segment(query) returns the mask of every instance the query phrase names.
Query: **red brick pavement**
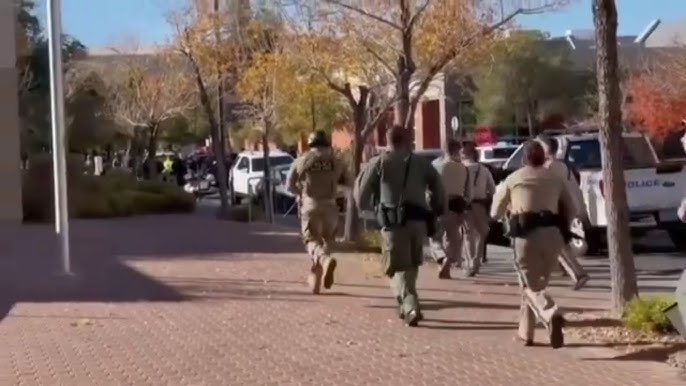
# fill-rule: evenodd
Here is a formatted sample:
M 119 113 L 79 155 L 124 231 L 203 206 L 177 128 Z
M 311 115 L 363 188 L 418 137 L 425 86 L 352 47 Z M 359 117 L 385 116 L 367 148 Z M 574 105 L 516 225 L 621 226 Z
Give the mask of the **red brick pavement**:
M 427 319 L 418 329 L 405 328 L 397 318 L 385 281 L 365 276 L 358 260 L 342 256 L 337 284 L 330 293 L 315 297 L 307 294 L 303 282 L 307 264 L 294 235 L 283 235 L 263 227 L 218 222 L 198 217 L 171 216 L 103 222 L 77 222 L 73 230 L 80 279 L 68 283 L 37 268 L 51 259 L 49 229 L 33 228 L 5 232 L 3 265 L 4 303 L 11 308 L 0 324 L 0 385 L 485 385 L 535 385 L 539 383 L 573 385 L 684 385 L 672 369 L 659 363 L 613 360 L 611 351 L 575 347 L 553 350 L 545 346 L 524 348 L 512 339 L 518 298 L 515 283 L 495 272 L 505 266 L 494 261 L 481 279 L 440 281 L 434 279 L 432 266 L 423 270 L 420 286 Z M 597 295 L 555 288 L 560 303 L 589 309 L 605 305 Z M 112 278 L 104 272 L 118 270 Z

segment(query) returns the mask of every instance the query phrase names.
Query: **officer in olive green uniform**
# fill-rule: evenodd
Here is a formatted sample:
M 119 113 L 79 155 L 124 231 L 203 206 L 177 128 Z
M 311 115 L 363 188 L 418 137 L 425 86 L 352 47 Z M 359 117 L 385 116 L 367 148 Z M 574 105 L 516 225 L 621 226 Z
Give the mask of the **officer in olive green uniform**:
M 469 172 L 469 183 L 471 193 L 469 198 L 470 206 L 467 212 L 465 225 L 466 251 L 468 265 L 471 269 L 470 274 L 472 276 L 478 272 L 481 262 L 485 259 L 486 243 L 490 228 L 489 205 L 495 190 L 495 185 L 493 176 L 489 169 L 478 162 L 478 152 L 473 144 L 466 144 L 461 151 L 461 156 L 462 162 L 467 168 Z
M 307 250 L 313 260 L 308 280 L 312 292 L 316 294 L 320 292 L 320 287 L 323 281 L 324 288 L 329 289 L 333 284 L 336 261 L 329 256 L 331 246 L 335 240 L 338 218 L 338 208 L 335 201 L 338 185 L 350 187 L 351 181 L 343 161 L 336 157 L 326 135 L 323 131 L 317 131 L 310 136 L 308 144 L 310 150 L 298 158 L 292 165 L 287 181 L 287 189 L 296 196 L 300 203 L 301 227 L 302 236 Z
M 404 318 L 407 325 L 415 327 L 422 317 L 420 310 L 416 286 L 419 266 L 422 262 L 424 241 L 427 236 L 427 225 L 433 228 L 430 223 L 432 214 L 439 214 L 443 210 L 444 200 L 443 190 L 438 174 L 428 161 L 411 153 L 410 134 L 400 126 L 393 126 L 387 134 L 390 151 L 370 160 L 359 182 L 356 200 L 360 211 L 374 209 L 381 227 L 383 256 L 385 273 L 391 278 L 391 286 L 400 308 L 400 316 Z M 426 195 L 427 189 L 430 193 L 430 205 L 427 205 Z
M 466 276 L 472 276 L 476 269 L 470 262 L 463 262 L 464 229 L 469 194 L 468 171 L 466 166 L 462 164 L 460 157 L 460 143 L 454 139 L 448 139 L 445 155 L 434 161 L 433 165 L 436 169 L 440 177 L 446 197 L 445 208 L 438 224 L 439 231 L 430 240 L 431 253 L 440 266 L 438 277 L 442 279 L 451 279 L 450 266 L 455 263 L 463 268 Z
M 546 160 L 545 167 L 552 171 L 559 177 L 565 181 L 567 188 L 575 203 L 575 217 L 582 221 L 587 220 L 587 213 L 582 193 L 576 178 L 570 168 L 563 162 L 556 158 L 558 147 L 557 141 L 546 135 L 539 135 L 537 139 L 541 144 L 546 154 Z M 572 247 L 573 240 L 567 240 L 562 249 L 558 260 L 563 269 L 567 272 L 574 282 L 573 289 L 578 291 L 587 283 L 590 278 L 585 270 L 578 260 L 576 253 Z
M 550 343 L 553 348 L 560 348 L 564 342 L 562 329 L 564 320 L 554 301 L 546 292 L 550 275 L 556 264 L 559 252 L 564 243 L 562 231 L 574 215 L 575 205 L 564 181 L 544 166 L 545 155 L 541 145 L 537 142 L 531 141 L 524 145 L 524 167 L 511 174 L 496 189 L 491 210 L 492 218 L 501 219 L 509 213 L 505 221 L 508 234 L 514 239 L 515 265 L 523 291 L 518 337 L 529 345 L 533 344 L 535 321 L 534 316 L 545 325 L 549 333 Z

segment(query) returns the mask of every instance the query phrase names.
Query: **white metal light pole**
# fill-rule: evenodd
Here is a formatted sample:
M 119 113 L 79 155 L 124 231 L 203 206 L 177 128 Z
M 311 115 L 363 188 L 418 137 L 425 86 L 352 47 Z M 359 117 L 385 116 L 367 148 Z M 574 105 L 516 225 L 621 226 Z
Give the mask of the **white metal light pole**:
M 72 275 L 71 266 L 67 191 L 66 154 L 65 109 L 63 75 L 62 48 L 61 0 L 47 0 L 47 18 L 49 49 L 52 137 L 53 172 L 54 184 L 55 228 L 60 244 L 62 268 L 64 274 Z

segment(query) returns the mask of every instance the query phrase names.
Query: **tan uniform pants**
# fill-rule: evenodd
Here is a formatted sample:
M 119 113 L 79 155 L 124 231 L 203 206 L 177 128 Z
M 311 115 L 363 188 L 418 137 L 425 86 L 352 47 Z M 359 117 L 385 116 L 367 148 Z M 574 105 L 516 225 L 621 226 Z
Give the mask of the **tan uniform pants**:
M 485 247 L 490 228 L 490 217 L 488 213 L 488 209 L 484 206 L 479 204 L 473 204 L 471 208 L 467 213 L 465 217 L 465 251 L 466 259 L 465 271 L 477 273 L 479 269 L 485 253 Z
M 579 278 L 586 275 L 586 272 L 582 265 L 579 262 L 572 247 L 568 244 L 565 244 L 562 248 L 558 258 L 559 263 L 575 283 L 579 280 Z
M 338 209 L 334 202 L 325 202 L 323 203 L 303 203 L 301 210 L 301 229 L 303 241 L 307 251 L 314 261 L 318 261 L 321 257 L 330 253 L 330 248 L 335 241 L 338 219 Z
M 518 331 L 520 338 L 528 340 L 533 338 L 535 326 L 537 319 L 547 327 L 551 321 L 552 317 L 558 312 L 558 308 L 554 301 L 546 291 L 550 276 L 556 265 L 560 250 L 564 242 L 558 229 L 553 227 L 547 227 L 534 230 L 525 238 L 514 238 L 515 264 L 523 291 L 520 312 L 519 327 Z
M 463 227 L 465 223 L 466 214 L 458 214 L 452 211 L 446 210 L 439 220 L 437 230 L 435 234 L 430 241 L 430 245 L 433 257 L 443 255 L 447 258 L 444 264 L 448 265 L 455 263 L 462 266 L 463 234 Z

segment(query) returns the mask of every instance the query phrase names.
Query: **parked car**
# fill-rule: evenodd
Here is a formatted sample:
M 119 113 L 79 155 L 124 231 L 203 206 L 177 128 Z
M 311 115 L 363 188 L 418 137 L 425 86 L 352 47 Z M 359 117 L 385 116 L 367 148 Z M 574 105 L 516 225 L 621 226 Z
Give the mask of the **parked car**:
M 232 184 L 235 195 L 239 198 L 244 198 L 255 192 L 260 179 L 264 177 L 264 166 L 265 158 L 263 151 L 247 151 L 239 153 L 230 173 L 230 183 Z M 269 151 L 269 164 L 274 171 L 287 171 L 294 161 L 293 157 L 287 153 L 280 151 Z

